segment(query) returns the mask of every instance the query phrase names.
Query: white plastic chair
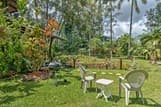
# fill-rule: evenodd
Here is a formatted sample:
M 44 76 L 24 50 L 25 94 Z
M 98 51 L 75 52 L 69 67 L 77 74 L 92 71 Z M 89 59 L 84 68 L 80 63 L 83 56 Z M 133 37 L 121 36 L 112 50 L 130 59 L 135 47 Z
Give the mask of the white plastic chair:
M 128 72 L 125 77 L 120 76 L 119 79 L 119 95 L 121 98 L 121 85 L 125 90 L 125 97 L 126 105 L 130 104 L 129 103 L 129 101 L 130 91 L 134 91 L 136 92 L 136 96 L 139 97 L 140 94 L 142 101 L 143 105 L 144 103 L 143 95 L 141 89 L 144 82 L 144 80 L 148 78 L 148 73 L 142 70 L 133 70 L 135 71 Z
M 92 80 L 93 82 L 96 78 L 96 74 L 97 73 L 88 71 L 81 65 L 79 65 L 80 72 L 81 78 L 81 89 L 84 84 L 84 93 L 86 93 L 88 84 L 90 84 L 90 88 L 92 85 Z

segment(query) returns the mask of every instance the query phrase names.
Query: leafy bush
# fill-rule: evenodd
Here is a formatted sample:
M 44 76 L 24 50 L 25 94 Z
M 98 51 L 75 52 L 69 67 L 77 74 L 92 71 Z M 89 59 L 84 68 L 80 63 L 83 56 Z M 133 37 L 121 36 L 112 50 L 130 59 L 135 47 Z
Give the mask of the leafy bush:
M 12 71 L 19 72 L 26 71 L 30 71 L 28 70 L 32 69 L 32 71 L 37 71 L 41 65 L 43 59 L 44 51 L 46 45 L 46 41 L 44 40 L 42 34 L 40 30 L 40 27 L 35 25 L 31 25 L 25 18 L 21 17 L 17 19 L 13 18 L 14 17 L 9 17 L 4 14 L 3 15 L 3 10 L 0 10 L 0 34 L 2 35 L 0 38 L 0 40 L 3 42 L 0 42 L 0 72 L 1 76 L 5 75 Z

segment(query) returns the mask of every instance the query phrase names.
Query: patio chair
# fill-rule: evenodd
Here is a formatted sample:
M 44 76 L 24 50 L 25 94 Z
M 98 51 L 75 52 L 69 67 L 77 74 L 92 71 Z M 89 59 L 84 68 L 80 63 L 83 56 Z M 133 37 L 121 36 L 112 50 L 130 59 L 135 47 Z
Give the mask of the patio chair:
M 142 70 L 133 70 L 135 71 L 128 72 L 125 77 L 120 76 L 119 79 L 119 95 L 121 98 L 121 85 L 125 90 L 125 101 L 127 106 L 129 102 L 130 91 L 135 91 L 136 93 L 136 97 L 138 98 L 140 94 L 143 105 L 144 103 L 143 95 L 141 89 L 144 82 L 144 80 L 148 78 L 148 73 Z
M 92 81 L 95 81 L 96 77 L 96 73 L 94 72 L 88 71 L 83 67 L 85 66 L 79 65 L 80 72 L 81 80 L 81 89 L 84 84 L 84 93 L 86 93 L 88 84 L 90 84 L 90 87 L 92 87 Z

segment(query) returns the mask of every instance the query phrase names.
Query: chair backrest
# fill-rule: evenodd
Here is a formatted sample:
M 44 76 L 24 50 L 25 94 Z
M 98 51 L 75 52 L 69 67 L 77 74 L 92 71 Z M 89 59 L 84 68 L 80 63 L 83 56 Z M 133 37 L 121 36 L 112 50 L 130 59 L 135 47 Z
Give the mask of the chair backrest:
M 85 78 L 85 72 L 86 72 L 84 67 L 81 65 L 79 65 L 80 73 L 81 79 L 84 80 Z
M 132 71 L 128 73 L 127 74 L 125 77 L 125 78 L 128 82 L 132 89 L 133 88 L 134 89 L 141 88 L 144 82 L 144 80 L 148 78 L 148 73 L 142 70 L 136 70 Z

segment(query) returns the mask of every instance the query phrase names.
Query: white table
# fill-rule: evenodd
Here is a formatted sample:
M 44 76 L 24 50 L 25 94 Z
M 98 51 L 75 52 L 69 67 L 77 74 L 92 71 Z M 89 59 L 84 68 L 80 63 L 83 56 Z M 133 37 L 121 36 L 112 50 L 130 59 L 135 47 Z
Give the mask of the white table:
M 113 98 L 112 97 L 112 95 L 110 89 L 108 87 L 113 81 L 114 80 L 104 79 L 99 79 L 97 80 L 96 81 L 96 86 L 97 88 L 95 89 L 100 88 L 101 90 L 101 92 L 97 94 L 96 98 L 100 98 L 98 97 L 103 96 L 105 99 L 107 103 L 109 97 Z M 98 86 L 99 86 L 99 87 L 98 88 Z M 96 89 L 96 91 L 97 91 L 97 90 Z

